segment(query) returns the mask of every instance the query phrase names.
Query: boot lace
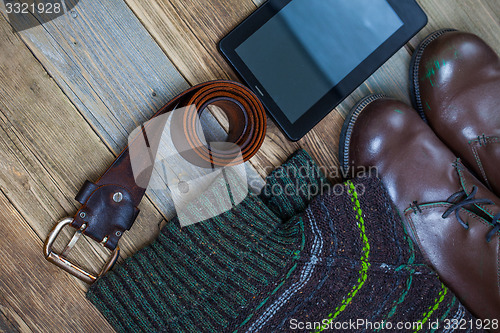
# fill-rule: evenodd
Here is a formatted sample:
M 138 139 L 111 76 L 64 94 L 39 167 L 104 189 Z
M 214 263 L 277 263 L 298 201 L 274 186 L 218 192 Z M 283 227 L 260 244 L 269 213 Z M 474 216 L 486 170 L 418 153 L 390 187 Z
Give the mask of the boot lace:
M 460 208 L 464 207 L 469 205 L 476 204 L 494 205 L 494 202 L 488 199 L 482 199 L 474 198 L 478 190 L 477 186 L 473 186 L 472 191 L 469 195 L 463 190 L 451 195 L 446 202 L 454 204 L 446 210 L 442 216 L 444 218 L 448 218 L 454 211 L 458 221 L 465 229 L 469 229 L 469 225 L 463 221 L 459 214 Z M 489 243 L 497 232 L 500 231 L 500 212 L 493 217 L 492 221 L 493 227 L 486 236 L 486 241 Z M 466 198 L 460 201 L 458 201 L 464 197 Z

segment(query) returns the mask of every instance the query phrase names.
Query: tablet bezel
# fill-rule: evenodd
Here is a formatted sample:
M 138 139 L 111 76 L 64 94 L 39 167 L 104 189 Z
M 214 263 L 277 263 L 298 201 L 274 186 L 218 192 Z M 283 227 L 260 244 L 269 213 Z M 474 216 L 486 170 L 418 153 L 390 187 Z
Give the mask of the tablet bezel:
M 244 41 L 281 10 L 285 6 L 293 0 L 269 0 L 248 17 L 217 44 L 219 49 L 239 75 L 261 100 L 274 120 L 278 124 L 290 140 L 295 141 L 300 139 L 337 106 L 404 45 L 411 38 L 427 24 L 427 17 L 415 0 L 386 0 L 403 22 L 402 26 L 352 71 L 293 123 L 290 122 L 285 114 L 245 64 L 235 51 Z

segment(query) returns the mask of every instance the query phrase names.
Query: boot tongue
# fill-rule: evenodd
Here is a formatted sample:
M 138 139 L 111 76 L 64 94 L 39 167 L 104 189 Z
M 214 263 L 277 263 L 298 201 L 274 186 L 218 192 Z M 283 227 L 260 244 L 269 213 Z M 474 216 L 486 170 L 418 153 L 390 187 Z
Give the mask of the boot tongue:
M 409 220 L 415 215 L 421 214 L 423 210 L 432 210 L 432 207 L 446 207 L 453 210 L 450 212 L 444 211 L 440 214 L 445 214 L 447 219 L 449 218 L 455 220 L 457 224 L 462 221 L 462 226 L 466 225 L 471 216 L 478 218 L 484 222 L 489 223 L 493 228 L 495 225 L 493 218 L 500 213 L 500 200 L 469 171 L 462 163 L 459 157 L 453 162 L 453 166 L 448 175 L 457 185 L 458 192 L 449 195 L 449 197 L 444 197 L 438 201 L 425 201 L 423 204 L 418 201 L 414 201 L 404 212 L 406 219 L 404 219 L 405 225 L 413 240 L 416 240 L 416 236 Z M 456 212 L 459 213 L 455 218 Z M 465 201 L 470 203 L 466 205 Z
M 496 214 L 500 213 L 500 199 L 495 196 L 492 192 L 472 175 L 466 168 L 462 163 L 458 158 L 454 165 L 458 175 L 462 189 L 468 197 L 474 191 L 474 187 L 476 187 L 477 191 L 474 197 L 477 199 L 488 199 L 495 204 L 474 204 L 472 210 L 485 218 L 490 221 Z

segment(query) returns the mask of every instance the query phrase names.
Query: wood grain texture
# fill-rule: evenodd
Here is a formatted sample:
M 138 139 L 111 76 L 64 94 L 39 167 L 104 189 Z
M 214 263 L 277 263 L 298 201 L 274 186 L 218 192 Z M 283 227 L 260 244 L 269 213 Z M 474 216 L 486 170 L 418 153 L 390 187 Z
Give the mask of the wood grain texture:
M 0 333 L 2 333 L 21 332 L 21 330 L 13 323 L 12 322 L 2 310 L 8 308 L 4 307 L 6 306 L 0 305 Z
M 29 227 L 27 223 L 12 205 L 4 194 L 0 193 L 0 238 L 3 242 L 7 242 L 9 246 L 3 247 L 0 253 L 0 263 L 2 268 L 0 272 L 0 304 L 2 304 L 2 313 L 14 313 L 18 316 L 22 316 L 22 325 L 12 322 L 17 319 L 9 319 L 9 323 L 19 331 L 50 332 L 110 332 L 112 328 L 92 304 L 86 300 L 84 293 L 74 282 L 70 276 L 55 266 L 47 264 L 41 253 L 42 243 L 37 234 Z
M 209 80 L 220 79 L 239 79 L 217 50 L 217 42 L 257 8 L 251 0 L 204 1 L 196 0 L 183 1 L 169 0 L 147 1 L 143 0 L 125 0 L 130 7 L 176 66 L 188 81 L 192 85 Z M 260 152 L 250 161 L 261 176 L 265 176 L 273 169 L 284 162 L 288 156 L 296 150 L 299 146 L 287 140 L 273 122 L 268 121 L 268 135 Z M 221 122 L 224 120 L 218 117 Z
M 498 52 L 500 52 L 500 2 L 496 0 L 462 0 L 458 2 L 454 0 L 443 0 L 439 1 L 435 0 L 417 0 L 421 7 L 427 14 L 429 18 L 429 22 L 427 26 L 412 39 L 409 43 L 414 49 L 422 39 L 435 30 L 446 28 L 451 28 L 476 34 L 483 39 Z
M 62 217 L 74 214 L 77 203 L 72 199 L 86 178 L 96 178 L 114 158 L 113 155 L 25 46 L 18 36 L 14 35 L 9 25 L 4 18 L 0 16 L 0 83 L 0 161 L 0 187 L 36 234 L 40 240 L 45 239 L 55 222 Z M 142 214 L 133 229 L 134 238 L 132 242 L 127 233 L 122 243 L 125 255 L 134 252 L 152 239 L 157 232 L 157 225 L 162 217 L 147 199 L 141 204 Z M 75 253 L 78 257 L 85 258 L 81 264 L 98 271 L 100 263 L 93 258 L 97 256 L 102 260 L 108 255 L 98 244 L 83 241 L 82 247 L 78 247 Z M 41 247 L 38 256 L 43 257 Z
M 44 27 L 36 27 L 21 35 L 35 55 L 39 56 L 39 62 L 14 33 L 9 25 L 0 15 L 0 83 L 0 160 L 0 185 L 9 199 L 27 222 L 26 228 L 33 230 L 40 244 L 58 219 L 64 216 L 73 214 L 78 204 L 72 199 L 85 179 L 95 180 L 106 168 L 114 158 L 113 143 L 105 142 L 106 135 L 99 137 L 95 132 L 98 127 L 94 126 L 85 108 L 81 113 L 75 108 L 75 98 L 81 101 L 85 92 L 85 85 L 89 84 L 85 74 L 74 72 L 65 72 L 66 65 L 77 62 L 83 65 L 88 72 L 98 72 L 98 67 L 88 69 L 93 61 L 82 59 L 82 55 L 69 55 L 60 62 L 50 63 L 50 56 L 63 43 L 49 33 Z M 141 214 L 130 232 L 125 235 L 120 243 L 124 256 L 129 255 L 154 239 L 158 231 L 157 225 L 163 218 L 146 198 L 141 204 Z M 84 240 L 71 254 L 70 259 L 97 272 L 107 254 L 98 244 Z M 117 77 L 126 75 L 131 83 L 140 86 L 141 77 L 136 83 L 134 73 L 127 72 L 127 67 L 123 67 L 121 72 L 116 73 Z M 70 101 L 56 84 L 63 88 L 73 84 L 74 96 L 69 93 Z M 61 271 L 82 291 L 88 287 Z M 43 259 L 41 245 L 35 255 L 47 266 L 57 269 Z M 110 108 L 98 108 L 92 111 L 97 114 L 110 112 Z M 52 44 L 44 45 L 45 40 L 58 40 L 53 49 Z M 41 285 L 48 284 L 48 279 L 42 277 L 38 280 Z M 51 72 L 53 79 L 45 72 L 40 62 Z M 94 54 L 88 58 L 97 57 L 100 64 L 105 60 Z M 103 81 L 95 80 L 92 84 L 107 84 Z M 127 97 L 133 102 L 135 91 Z M 147 85 L 141 93 L 149 94 Z M 69 238 L 69 232 L 65 231 L 63 237 Z M 149 78 L 154 83 L 157 78 L 153 76 Z M 93 37 L 85 36 L 88 43 Z M 148 112 L 157 111 L 150 106 Z M 22 313 L 30 310 L 23 307 Z M 61 54 L 65 54 L 65 49 L 61 48 Z M 93 39 L 101 39 L 96 34 Z M 80 10 L 80 19 L 84 16 Z M 170 97 L 162 97 L 165 101 Z M 58 242 L 59 250 L 62 242 Z M 119 92 L 119 87 L 113 88 Z M 100 100 L 105 98 L 97 96 Z
M 89 0 L 78 2 L 71 12 L 48 22 L 43 15 L 16 16 L 17 20 L 9 22 L 15 28 L 29 21 L 39 21 L 44 26 L 21 31 L 20 36 L 44 67 L 114 153 L 118 153 L 126 145 L 128 134 L 145 121 L 158 109 L 174 96 L 190 87 L 123 1 L 107 1 Z M 66 0 L 68 4 L 73 4 L 74 0 Z
M 168 56 L 184 76 L 188 82 L 192 85 L 216 79 L 235 79 L 235 75 L 226 63 L 223 61 L 212 52 L 207 52 L 206 46 L 200 42 L 196 34 L 184 20 L 185 16 L 174 4 L 169 1 L 126 0 L 127 3 L 151 34 L 158 44 Z
M 70 13 L 49 22 L 44 22 L 44 16 L 27 16 L 11 23 L 15 27 L 36 20 L 44 23 L 43 27 L 37 27 L 21 32 L 21 36 L 31 50 L 66 94 L 110 150 L 116 155 L 126 144 L 128 135 L 175 95 L 189 86 L 124 2 L 102 2 L 94 0 L 79 2 Z M 151 186 L 146 193 L 166 218 L 172 218 L 175 213 L 174 205 L 169 192 L 165 187 Z M 222 128 L 217 135 L 224 136 Z M 102 173 L 106 168 L 96 172 Z
M 46 23 L 44 15 L 34 15 L 17 16 L 10 23 L 15 29 L 27 22 L 38 21 L 44 25 L 21 31 L 20 36 L 48 72 L 109 149 L 116 155 L 127 143 L 128 134 L 146 120 L 175 95 L 189 86 L 123 1 L 104 2 L 93 0 L 78 2 L 71 12 Z M 164 216 L 172 217 L 174 210 L 167 191 L 148 191 Z M 100 175 L 107 167 L 94 170 L 93 174 Z M 89 177 L 91 181 L 97 180 Z
M 26 322 L 24 313 L 21 308 L 17 310 L 10 305 L 3 293 L 0 296 L 0 321 L 4 320 L 4 328 L 7 330 L 4 332 L 22 332 L 20 333 L 29 332 L 34 332 L 28 325 Z M 0 333 L 2 328 L 0 323 Z M 0 195 L 4 195 L 1 192 Z

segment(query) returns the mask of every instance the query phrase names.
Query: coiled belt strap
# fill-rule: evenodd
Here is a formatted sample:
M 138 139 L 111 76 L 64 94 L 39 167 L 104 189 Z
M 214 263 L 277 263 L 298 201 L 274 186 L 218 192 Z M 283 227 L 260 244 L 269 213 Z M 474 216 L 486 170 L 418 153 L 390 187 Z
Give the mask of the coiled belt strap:
M 193 87 L 174 98 L 156 113 L 153 118 L 178 108 L 185 107 L 182 113 L 182 128 L 178 130 L 174 141 L 186 140 L 198 157 L 213 164 L 222 166 L 234 161 L 235 152 L 209 150 L 196 133 L 195 124 L 196 116 L 202 113 L 208 105 L 215 105 L 220 107 L 227 115 L 229 126 L 227 141 L 233 143 L 239 147 L 243 161 L 247 161 L 258 151 L 264 140 L 266 129 L 266 117 L 264 108 L 256 96 L 247 88 L 239 83 L 228 81 L 211 81 Z M 125 230 L 129 230 L 134 222 L 139 212 L 138 206 L 144 194 L 146 189 L 138 186 L 132 170 L 128 146 L 121 152 L 117 158 L 101 177 L 94 183 L 87 181 L 77 195 L 76 200 L 82 204 L 71 223 L 74 228 L 80 229 L 84 235 L 88 236 L 112 250 L 116 248 L 119 240 Z M 149 180 L 152 169 L 145 176 Z

